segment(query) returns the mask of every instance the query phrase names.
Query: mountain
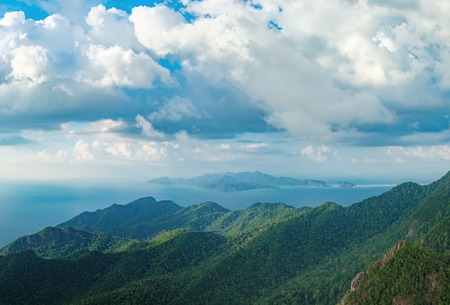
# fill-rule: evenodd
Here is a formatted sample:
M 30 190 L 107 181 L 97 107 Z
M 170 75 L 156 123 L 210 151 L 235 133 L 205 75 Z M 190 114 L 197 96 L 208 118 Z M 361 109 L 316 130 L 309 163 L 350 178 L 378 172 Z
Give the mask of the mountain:
M 152 197 L 146 197 L 134 201 L 126 205 L 119 205 L 115 204 L 105 209 L 100 209 L 94 212 L 85 212 L 58 226 L 61 227 L 71 226 L 80 230 L 91 231 L 100 231 L 114 233 L 114 229 L 121 231 L 126 231 L 127 228 L 139 224 L 151 222 L 168 214 L 173 213 L 182 209 L 182 207 L 171 201 L 157 201 Z
M 401 242 L 393 247 L 382 259 L 370 267 L 367 271 L 359 273 L 352 282 L 350 291 L 348 292 L 340 303 L 340 305 L 378 304 L 450 304 L 450 271 L 448 267 L 450 264 L 450 255 L 436 252 L 416 244 Z
M 103 232 L 113 236 L 118 236 L 133 239 L 150 239 L 162 232 L 178 229 L 185 229 L 191 231 L 202 231 L 221 216 L 230 211 L 215 203 L 209 202 L 184 208 L 171 201 L 157 201 L 152 197 L 147 197 L 136 200 L 126 205 L 119 205 L 115 204 L 107 208 L 91 212 L 85 212 L 57 226 L 59 228 L 71 227 L 80 230 L 91 232 Z
M 207 231 L 219 232 L 222 234 L 234 239 L 247 238 L 257 235 L 271 227 L 285 221 L 310 209 L 311 208 L 296 208 L 280 203 L 256 203 L 243 210 L 237 210 L 231 211 L 223 215 L 206 228 Z
M 28 250 L 32 250 L 39 256 L 45 258 L 56 258 L 69 256 L 76 252 L 89 251 L 114 252 L 127 245 L 129 241 L 123 238 L 109 236 L 101 232 L 96 232 L 92 233 L 73 229 L 70 227 L 59 228 L 47 227 L 35 234 L 19 238 L 2 249 L 0 253 L 4 255 L 22 252 Z
M 130 297 L 134 298 L 134 304 L 164 304 L 165 297 L 161 295 L 171 293 L 171 299 L 176 295 L 172 289 L 182 289 L 185 282 L 181 275 L 194 269 L 212 257 L 216 256 L 226 249 L 226 243 L 224 238 L 213 233 L 193 232 L 175 236 L 158 245 L 150 246 L 146 250 L 127 251 L 105 254 L 95 251 L 82 254 L 78 257 L 67 259 L 52 260 L 40 258 L 30 251 L 13 254 L 0 257 L 0 304 L 44 304 L 48 305 L 67 304 L 102 304 L 94 299 L 109 299 L 110 294 L 114 295 L 116 290 L 120 291 L 124 287 L 130 287 L 125 289 L 128 295 L 121 296 L 122 300 Z M 134 289 L 144 288 L 146 298 L 142 302 L 138 301 L 143 295 L 134 296 L 129 294 Z M 142 286 L 136 282 L 143 279 L 152 285 Z M 118 300 L 108 304 L 124 304 L 128 303 Z M 155 296 L 151 296 L 152 292 L 156 292 Z M 157 303 L 152 301 L 157 298 Z
M 307 186 L 324 187 L 328 186 L 326 182 L 318 180 L 304 179 L 299 179 L 287 177 L 276 177 L 256 171 L 257 172 L 246 172 L 215 174 L 204 174 L 204 175 L 188 179 L 163 177 L 158 178 L 147 181 L 149 183 L 167 185 L 190 185 L 208 189 L 227 192 L 234 191 L 239 191 L 256 189 L 273 188 L 285 186 Z
M 0 304 L 189 304 L 336 304 L 341 301 L 351 304 L 448 304 L 450 287 L 449 258 L 450 173 L 428 186 L 410 182 L 404 183 L 379 196 L 369 198 L 346 208 L 329 201 L 315 208 L 295 208 L 279 203 L 257 203 L 243 210 L 230 211 L 210 202 L 183 208 L 169 201 L 159 202 L 152 198 L 145 198 L 124 206 L 116 206 L 90 213 L 84 213 L 67 222 L 93 231 L 87 234 L 94 234 L 100 230 L 109 237 L 110 232 L 121 232 L 125 236 L 136 236 L 143 229 L 142 237 L 125 243 L 118 247 L 79 252 L 75 251 L 69 256 L 50 259 L 44 259 L 29 251 L 8 254 L 0 258 Z M 41 242 L 37 239 L 33 246 L 25 249 L 39 249 Z M 64 240 L 57 233 L 52 235 L 56 239 Z M 63 250 L 68 247 L 58 242 Z

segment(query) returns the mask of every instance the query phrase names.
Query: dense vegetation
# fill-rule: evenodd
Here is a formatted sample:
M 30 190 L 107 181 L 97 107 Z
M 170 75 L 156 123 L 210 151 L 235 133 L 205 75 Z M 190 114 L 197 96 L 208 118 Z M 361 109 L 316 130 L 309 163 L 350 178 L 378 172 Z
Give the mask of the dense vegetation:
M 294 208 L 280 203 L 276 204 L 258 203 L 244 210 L 230 211 L 214 203 L 207 203 L 183 208 L 170 201 L 159 202 L 150 197 L 141 199 L 124 206 L 114 205 L 106 209 L 80 215 L 56 228 L 47 228 L 37 234 L 22 238 L 0 250 L 6 256 L 0 257 L 0 304 L 271 304 L 337 304 L 345 295 L 344 304 L 448 304 L 450 287 L 449 267 L 450 179 L 449 175 L 425 187 L 414 183 L 404 183 L 379 196 L 370 198 L 346 208 L 330 202 L 315 208 Z M 351 292 L 347 292 L 355 275 L 368 270 Z M 408 240 L 395 250 L 383 260 L 383 255 L 400 240 Z
M 366 272 L 360 274 L 359 278 L 359 282 L 355 283 L 351 290 L 344 298 L 341 305 L 372 304 L 450 304 L 450 254 L 441 254 L 421 246 L 407 243 L 399 243 L 390 254 L 373 266 Z

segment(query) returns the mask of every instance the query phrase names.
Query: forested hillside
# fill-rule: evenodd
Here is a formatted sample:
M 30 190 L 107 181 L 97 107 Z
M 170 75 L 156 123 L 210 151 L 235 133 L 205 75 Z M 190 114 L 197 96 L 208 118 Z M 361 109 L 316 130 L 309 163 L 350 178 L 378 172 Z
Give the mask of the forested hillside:
M 450 209 L 449 174 L 439 180 L 425 187 L 408 181 L 379 196 L 370 198 L 346 208 L 330 202 L 314 208 L 295 208 L 282 204 L 257 203 L 244 210 L 230 211 L 210 202 L 183 208 L 170 201 L 159 202 L 150 197 L 141 199 L 124 206 L 114 205 L 106 209 L 80 215 L 56 228 L 47 228 L 37 234 L 19 239 L 1 250 L 4 256 L 0 258 L 0 304 L 336 304 L 342 300 L 348 304 L 375 304 L 373 300 L 382 300 L 382 304 L 392 304 L 392 300 L 414 300 L 447 305 L 449 283 L 448 268 Z M 384 255 L 396 244 L 402 240 L 398 251 L 383 260 Z M 396 274 L 404 285 L 391 285 L 389 274 Z M 354 288 L 349 292 L 352 281 L 357 274 L 365 274 Z M 410 270 L 414 264 L 420 267 Z M 418 291 L 412 297 L 410 291 Z

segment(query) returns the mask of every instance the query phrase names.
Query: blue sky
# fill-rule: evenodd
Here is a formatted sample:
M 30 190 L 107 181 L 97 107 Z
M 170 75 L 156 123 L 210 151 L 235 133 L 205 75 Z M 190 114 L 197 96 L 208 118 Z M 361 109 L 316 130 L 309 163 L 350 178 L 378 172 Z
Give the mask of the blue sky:
M 2 2 L 0 8 L 0 179 L 29 180 L 74 179 L 132 179 L 140 181 L 164 175 L 185 177 L 210 172 L 260 170 L 276 175 L 287 175 L 304 178 L 369 180 L 392 182 L 411 180 L 422 182 L 433 181 L 450 170 L 450 5 L 447 1 L 317 0 L 287 0 L 236 1 L 232 0 L 172 1 L 23 0 Z

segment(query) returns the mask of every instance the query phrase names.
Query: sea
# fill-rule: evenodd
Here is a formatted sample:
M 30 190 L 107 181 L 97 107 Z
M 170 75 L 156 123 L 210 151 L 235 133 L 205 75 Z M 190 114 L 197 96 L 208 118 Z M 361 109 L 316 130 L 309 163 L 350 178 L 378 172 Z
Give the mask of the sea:
M 209 201 L 213 201 L 230 210 L 243 209 L 257 202 L 283 203 L 296 207 L 313 207 L 328 201 L 332 201 L 343 206 L 348 206 L 367 198 L 379 195 L 391 189 L 394 185 L 384 184 L 358 185 L 354 187 L 341 187 L 332 185 L 331 187 L 288 187 L 230 192 L 223 192 L 204 189 L 192 186 L 168 186 L 144 183 L 127 183 L 105 182 L 101 183 L 85 181 L 61 181 L 59 182 L 0 182 L 0 248 L 22 236 L 35 233 L 48 226 L 55 226 L 85 211 L 92 211 L 105 208 L 113 204 L 126 204 L 136 199 L 151 196 L 158 200 L 171 200 L 181 206 L 188 206 Z

